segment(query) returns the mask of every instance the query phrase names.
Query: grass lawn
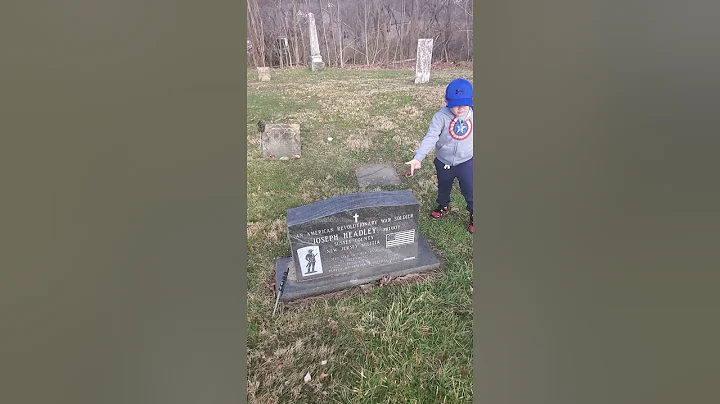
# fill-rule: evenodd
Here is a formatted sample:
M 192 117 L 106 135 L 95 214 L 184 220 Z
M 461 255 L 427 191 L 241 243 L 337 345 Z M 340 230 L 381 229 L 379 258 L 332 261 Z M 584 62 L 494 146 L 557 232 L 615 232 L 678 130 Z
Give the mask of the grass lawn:
M 270 82 L 260 82 L 254 69 L 247 72 L 247 216 L 248 255 L 247 336 L 248 398 L 250 403 L 470 403 L 472 399 L 472 236 L 466 231 L 467 213 L 456 182 L 452 193 L 453 213 L 443 220 L 432 223 L 426 214 L 435 207 L 436 187 L 432 153 L 423 161 L 423 167 L 396 189 L 410 189 L 420 202 L 420 230 L 444 261 L 441 271 L 423 281 L 404 285 L 377 285 L 361 290 L 357 288 L 337 295 L 281 305 L 275 317 L 271 317 L 275 298 L 270 286 L 276 260 L 290 255 L 285 228 L 285 210 L 324 198 L 361 191 L 353 174 L 359 164 L 381 162 L 394 165 L 401 174 L 427 130 L 432 115 L 443 106 L 444 87 L 453 79 L 462 76 L 472 82 L 472 70 L 432 70 L 429 84 L 414 85 L 414 70 L 349 70 L 329 69 L 315 74 L 306 69 L 272 69 Z M 263 159 L 258 143 L 257 120 L 269 122 L 293 122 L 301 125 L 302 159 L 282 161 Z M 309 371 L 313 379 L 308 384 L 302 380 Z

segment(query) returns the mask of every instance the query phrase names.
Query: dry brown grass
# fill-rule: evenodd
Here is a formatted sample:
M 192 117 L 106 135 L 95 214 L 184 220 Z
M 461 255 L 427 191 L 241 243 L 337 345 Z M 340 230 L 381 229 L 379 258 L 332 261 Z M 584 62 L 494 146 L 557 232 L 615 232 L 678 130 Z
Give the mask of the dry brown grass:
M 369 131 L 364 131 L 360 133 L 353 133 L 349 134 L 345 140 L 343 141 L 343 145 L 349 149 L 355 151 L 369 149 L 372 145 L 372 138 L 375 136 Z
M 256 395 L 262 387 L 277 389 L 277 386 L 284 386 L 274 393 L 275 397 L 279 397 L 288 392 L 295 398 L 297 398 L 304 384 L 309 385 L 316 393 L 320 393 L 329 386 L 328 380 L 321 381 L 317 378 L 323 371 L 327 369 L 327 365 L 337 360 L 334 355 L 332 347 L 324 344 L 317 347 L 310 346 L 304 339 L 300 338 L 294 342 L 277 349 L 268 354 L 256 352 L 248 352 L 247 360 L 249 366 L 253 366 L 259 370 L 255 376 L 247 380 L 247 389 L 249 402 L 267 402 Z M 306 384 L 304 378 L 307 372 L 311 373 L 312 380 Z M 307 358 L 314 358 L 313 364 L 309 366 Z M 325 360 L 326 365 L 320 365 Z
M 284 240 L 286 237 L 286 221 L 282 219 L 253 222 L 248 222 L 247 227 L 247 235 L 248 239 L 256 237 L 263 237 L 266 242 L 276 242 Z
M 247 235 L 248 239 L 252 238 L 260 234 L 264 226 L 264 222 L 248 222 L 247 227 Z

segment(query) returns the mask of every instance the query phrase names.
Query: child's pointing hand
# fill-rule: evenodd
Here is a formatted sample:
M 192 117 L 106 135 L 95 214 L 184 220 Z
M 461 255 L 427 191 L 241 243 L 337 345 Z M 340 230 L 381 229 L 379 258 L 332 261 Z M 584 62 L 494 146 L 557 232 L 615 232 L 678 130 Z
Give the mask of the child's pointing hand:
M 416 169 L 420 169 L 421 168 L 421 164 L 420 161 L 414 159 L 410 161 L 405 163 L 405 164 L 410 166 L 410 176 L 413 176 Z

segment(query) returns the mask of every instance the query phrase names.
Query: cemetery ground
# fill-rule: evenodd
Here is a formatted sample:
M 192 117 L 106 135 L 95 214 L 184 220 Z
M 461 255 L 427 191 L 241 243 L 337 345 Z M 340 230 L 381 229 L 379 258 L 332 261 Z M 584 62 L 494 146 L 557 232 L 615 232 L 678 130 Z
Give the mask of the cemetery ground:
M 432 152 L 412 178 L 401 177 L 404 184 L 382 190 L 411 189 L 420 203 L 419 228 L 444 263 L 438 273 L 406 279 L 384 280 L 373 285 L 285 304 L 281 302 L 275 317 L 271 317 L 275 301 L 274 278 L 275 260 L 290 256 L 285 221 L 286 210 L 329 197 L 381 188 L 360 188 L 355 177 L 355 167 L 366 163 L 392 164 L 400 175 L 408 171 L 404 163 L 411 159 L 434 113 L 443 106 L 444 86 L 459 76 L 472 81 L 472 70 L 432 70 L 429 84 L 414 84 L 414 70 L 349 70 L 329 69 L 315 74 L 307 69 L 271 69 L 271 81 L 259 81 L 256 69 L 247 72 L 247 332 L 248 400 L 253 403 L 295 402 L 300 403 L 449 403 L 472 402 L 472 236 L 466 229 L 468 216 L 456 182 L 452 195 L 453 211 L 446 219 L 432 222 L 427 215 L 435 206 L 436 189 Z M 301 126 L 302 158 L 286 160 L 262 159 L 257 128 L 259 119 L 269 123 L 297 123 Z M 304 380 L 309 371 L 311 381 Z

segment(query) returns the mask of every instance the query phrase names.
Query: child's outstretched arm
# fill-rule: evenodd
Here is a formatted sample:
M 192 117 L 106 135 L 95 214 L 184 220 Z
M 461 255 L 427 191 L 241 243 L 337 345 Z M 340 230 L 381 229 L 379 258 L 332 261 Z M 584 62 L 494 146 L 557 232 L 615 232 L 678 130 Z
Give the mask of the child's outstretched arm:
M 442 122 L 440 117 L 436 114 L 432 119 L 426 134 L 415 153 L 413 159 L 405 163 L 405 164 L 410 166 L 410 175 L 414 176 L 414 171 L 421 168 L 421 162 L 426 156 L 435 146 L 442 131 Z

